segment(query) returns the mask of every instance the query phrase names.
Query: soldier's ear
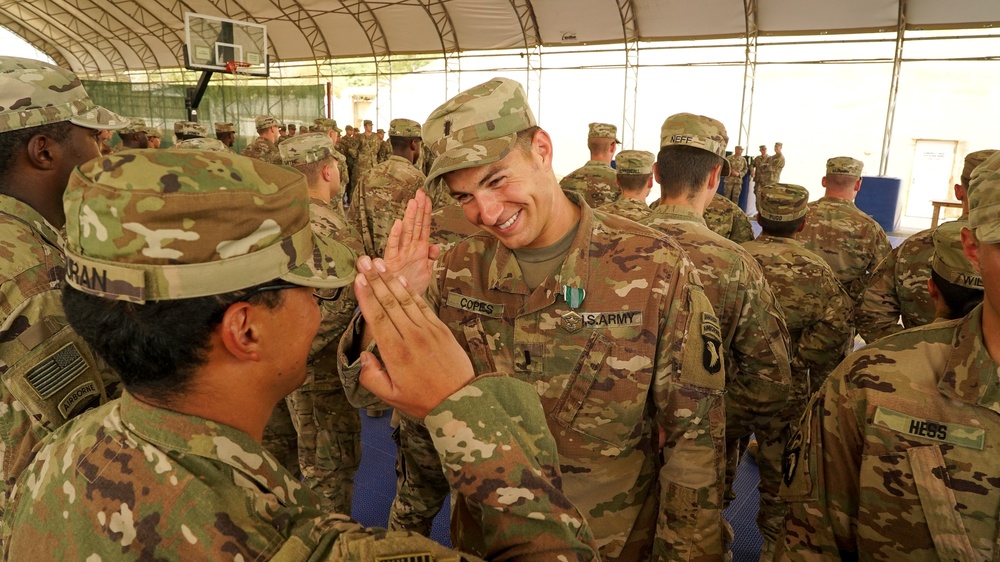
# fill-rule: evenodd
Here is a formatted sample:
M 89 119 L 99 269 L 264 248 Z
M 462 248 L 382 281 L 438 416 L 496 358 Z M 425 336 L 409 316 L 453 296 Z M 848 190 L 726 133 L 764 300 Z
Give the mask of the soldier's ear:
M 55 167 L 57 158 L 56 152 L 59 148 L 59 144 L 55 139 L 43 134 L 39 134 L 34 136 L 29 140 L 26 148 L 28 159 L 32 166 L 39 169 L 49 170 Z
M 967 227 L 961 229 L 961 235 L 963 250 L 964 254 L 969 260 L 977 272 L 982 273 L 980 268 L 979 257 L 979 252 L 978 241 L 973 231 Z
M 535 133 L 532 139 L 532 145 L 533 153 L 537 155 L 541 160 L 544 167 L 550 169 L 552 164 L 553 154 L 553 145 L 550 137 L 545 130 L 539 128 Z
M 657 184 L 663 185 L 662 184 L 662 182 L 660 174 L 658 167 L 658 162 L 654 160 L 653 165 L 653 176 L 655 179 Z

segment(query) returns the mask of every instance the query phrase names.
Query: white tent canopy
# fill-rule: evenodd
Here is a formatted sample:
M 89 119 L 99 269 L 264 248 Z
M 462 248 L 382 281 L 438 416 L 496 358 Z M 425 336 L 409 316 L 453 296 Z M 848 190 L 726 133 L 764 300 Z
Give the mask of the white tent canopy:
M 696 2 L 677 0 L 152 0 L 0 0 L 0 23 L 64 66 L 87 78 L 118 77 L 129 71 L 152 71 L 183 66 L 184 14 L 190 12 L 263 24 L 268 27 L 271 62 L 418 53 L 446 53 L 545 46 L 730 37 L 892 31 L 899 29 L 901 8 L 905 16 L 903 30 L 992 27 L 1000 23 L 1000 3 L 996 0 L 847 0 L 700 0 Z

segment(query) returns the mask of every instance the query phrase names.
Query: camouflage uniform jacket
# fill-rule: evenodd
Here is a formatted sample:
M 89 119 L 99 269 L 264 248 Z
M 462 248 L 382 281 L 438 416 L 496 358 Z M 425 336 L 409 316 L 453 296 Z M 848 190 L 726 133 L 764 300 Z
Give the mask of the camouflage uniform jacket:
M 703 217 L 708 228 L 725 238 L 739 244 L 753 240 L 754 236 L 752 226 L 748 217 L 739 206 L 720 194 L 716 193 L 704 212 Z
M 790 502 L 783 545 L 779 542 L 777 560 L 905 560 L 909 562 L 956 560 L 982 562 L 1000 559 L 1000 483 L 997 479 L 1000 451 L 994 437 L 1000 433 L 1000 365 L 990 357 L 983 341 L 982 305 L 963 319 L 936 323 L 894 334 L 849 356 L 831 375 L 820 392 L 816 394 L 785 454 L 786 462 L 784 496 Z
M 934 253 L 933 238 L 934 229 L 928 229 L 912 235 L 891 251 L 876 269 L 857 303 L 856 321 L 859 333 L 867 343 L 903 330 L 932 323 L 935 318 L 935 307 L 928 290 L 927 283 L 931 276 L 931 259 Z M 902 316 L 903 326 L 898 325 Z
M 831 267 L 852 300 L 856 302 L 873 271 L 892 250 L 885 232 L 877 222 L 858 208 L 851 200 L 834 197 L 823 197 L 809 205 L 804 229 L 795 236 L 808 249 L 823 258 Z
M 783 155 L 776 155 L 769 157 L 768 166 L 767 166 L 769 175 L 772 183 L 779 183 L 781 173 L 785 165 L 785 157 Z
M 756 186 L 765 185 L 768 180 L 769 182 L 769 171 L 768 162 L 771 156 L 756 156 L 752 161 L 749 168 L 752 170 Z
M 802 406 L 846 355 L 850 344 L 852 304 L 827 263 L 793 239 L 763 234 L 755 240 L 743 244 L 744 248 L 760 263 L 770 287 L 781 307 L 790 337 L 792 357 L 792 389 L 789 396 L 798 399 Z
M 392 146 L 390 142 L 387 140 L 381 142 L 378 149 L 377 158 L 378 163 L 384 162 L 390 158 L 393 154 Z
M 408 161 L 400 156 L 394 155 L 387 161 L 377 165 L 358 179 L 356 187 L 351 194 L 351 200 L 347 215 L 348 221 L 361 235 L 364 246 L 364 255 L 382 257 L 389 233 L 396 219 L 402 219 L 408 202 L 424 184 L 425 176 Z
M 259 136 L 241 152 L 245 156 L 258 159 L 271 164 L 276 164 L 280 165 L 282 161 L 277 145 L 262 137 Z
M 65 267 L 60 235 L 38 212 L 21 201 L 5 195 L 0 195 L 0 237 L 3 247 L 0 268 L 0 370 L 3 380 L 0 414 L 2 470 L 0 482 L 0 514 L 5 505 L 9 487 L 29 462 L 32 449 L 41 439 L 87 408 L 106 402 L 115 391 L 117 380 L 93 355 L 90 349 L 68 325 L 62 308 L 60 289 Z
M 562 178 L 559 186 L 565 191 L 572 191 L 584 196 L 590 208 L 597 208 L 617 200 L 621 195 L 621 190 L 617 183 L 616 171 L 608 164 L 602 161 L 590 160 L 585 165 Z
M 640 222 L 653 212 L 646 203 L 630 197 L 626 197 L 622 196 L 615 201 L 601 206 L 598 210 L 605 213 L 612 214 L 626 218 L 633 221 Z
M 737 175 L 730 175 L 725 178 L 727 181 L 732 180 L 738 181 L 740 183 L 748 171 L 747 159 L 743 156 L 737 156 L 734 154 L 726 157 L 730 164 L 731 170 Z
M 439 246 L 442 254 L 456 244 L 468 237 L 482 232 L 482 229 L 469 222 L 460 204 L 454 201 L 450 204 L 436 208 L 432 214 L 432 220 L 430 242 Z
M 379 556 L 427 553 L 426 560 L 458 560 L 458 555 L 423 537 L 364 528 L 346 516 L 323 511 L 314 492 L 303 486 L 248 435 L 224 424 L 147 405 L 126 392 L 121 399 L 92 411 L 63 428 L 38 451 L 33 463 L 15 489 L 5 526 L 9 560 L 155 559 L 160 560 L 314 560 L 373 561 Z M 593 560 L 592 540 L 586 523 L 559 490 L 558 456 L 550 434 L 529 432 L 524 428 L 541 427 L 543 416 L 532 388 L 505 377 L 487 377 L 457 391 L 426 417 L 448 479 L 460 490 L 475 496 L 485 524 L 491 526 L 491 552 L 512 554 L 516 560 Z M 508 502 L 509 493 L 519 500 Z
M 427 298 L 469 353 L 478 375 L 501 370 L 534 385 L 559 451 L 565 493 L 588 519 L 604 560 L 718 560 L 724 550 L 721 513 L 725 414 L 721 391 L 724 385 L 716 320 L 689 259 L 674 242 L 629 220 L 599 213 L 582 204 L 580 226 L 563 265 L 531 293 L 512 252 L 487 233 L 475 235 L 453 247 L 437 262 L 437 283 L 432 283 Z M 459 494 L 453 503 L 452 540 L 473 552 L 479 552 L 488 530 L 476 524 L 467 498 Z M 564 286 L 587 291 L 580 306 L 573 311 L 562 298 Z M 356 366 L 343 370 L 347 390 L 358 389 Z M 666 432 L 666 445 L 657 456 L 657 425 Z M 346 336 L 341 343 L 341 361 L 353 341 Z M 355 405 L 366 406 L 363 392 L 351 397 Z M 406 466 L 432 474 L 441 468 Z
M 761 518 L 767 518 L 772 524 L 761 529 L 768 537 L 775 538 L 779 529 L 782 508 L 777 499 L 780 477 L 781 452 L 787 435 L 787 423 L 777 416 L 785 406 L 790 389 L 789 336 L 779 306 L 764 277 L 761 267 L 745 249 L 709 230 L 702 217 L 688 207 L 660 204 L 644 223 L 669 235 L 685 249 L 698 269 L 706 295 L 714 306 L 722 331 L 722 350 L 726 365 L 726 443 L 727 465 L 725 481 L 728 489 L 733 483 L 738 463 L 738 441 L 755 432 L 761 447 L 758 459 L 761 481 Z
M 355 182 L 359 182 L 367 171 L 375 167 L 378 162 L 378 153 L 381 142 L 375 134 L 368 135 L 360 134 L 354 137 L 351 149 L 355 152 L 355 161 L 351 173 L 355 178 Z

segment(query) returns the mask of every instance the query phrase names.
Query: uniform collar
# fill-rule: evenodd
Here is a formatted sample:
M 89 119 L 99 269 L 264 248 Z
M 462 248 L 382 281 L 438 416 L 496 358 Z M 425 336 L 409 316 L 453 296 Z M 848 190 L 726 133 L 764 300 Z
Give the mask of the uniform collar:
M 156 407 L 136 399 L 128 391 L 124 391 L 120 400 L 121 419 L 124 426 L 137 435 L 163 449 L 214 460 L 227 465 L 237 472 L 271 492 L 285 505 L 300 504 L 302 485 L 293 477 L 268 453 L 246 433 L 229 426 L 206 419 Z
M 585 167 L 597 167 L 606 168 L 610 170 L 613 170 L 609 164 L 603 161 L 595 160 L 589 160 L 585 165 Z
M 511 250 L 498 243 L 497 250 L 489 270 L 489 288 L 503 292 L 531 296 L 521 312 L 525 314 L 545 308 L 555 302 L 556 295 L 561 294 L 563 285 L 582 288 L 588 286 L 590 265 L 589 254 L 594 225 L 594 212 L 577 193 L 566 192 L 567 197 L 581 208 L 580 223 L 568 254 L 558 272 L 554 275 L 549 277 L 532 293 L 525 282 L 519 265 Z
M 938 388 L 942 393 L 955 399 L 1000 413 L 1000 366 L 989 355 L 983 341 L 982 326 L 982 315 L 983 305 L 981 304 L 958 324 L 952 343 L 952 352 L 949 357 L 944 374 L 939 378 Z
M 54 227 L 39 213 L 34 208 L 15 198 L 7 195 L 0 195 L 0 213 L 7 214 L 23 222 L 40 235 L 50 244 L 61 249 L 64 245 L 59 230 Z
M 816 201 L 816 203 L 823 202 L 827 204 L 841 205 L 842 206 L 856 207 L 854 201 L 839 197 L 825 196 L 820 199 Z
M 408 165 L 413 166 L 413 163 L 406 159 L 401 156 L 393 154 L 394 155 L 390 156 L 389 160 L 393 161 L 397 161 Z
M 664 205 L 660 204 L 652 213 L 658 218 L 663 218 L 680 221 L 695 222 L 707 226 L 703 216 L 698 214 L 696 211 L 688 207 L 679 205 Z
M 756 241 L 778 244 L 783 244 L 795 246 L 804 249 L 800 241 L 793 238 L 782 237 L 769 235 L 765 233 L 761 233 L 756 239 Z

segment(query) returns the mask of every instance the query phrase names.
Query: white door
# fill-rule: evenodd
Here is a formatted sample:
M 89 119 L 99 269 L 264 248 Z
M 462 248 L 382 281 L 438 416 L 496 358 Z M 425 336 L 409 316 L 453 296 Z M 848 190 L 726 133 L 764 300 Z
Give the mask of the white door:
M 904 214 L 907 219 L 930 219 L 932 214 L 931 200 L 949 200 L 954 198 L 952 176 L 957 145 L 957 141 L 935 140 L 917 140 Z M 927 220 L 918 220 L 920 227 L 925 228 L 930 225 Z

